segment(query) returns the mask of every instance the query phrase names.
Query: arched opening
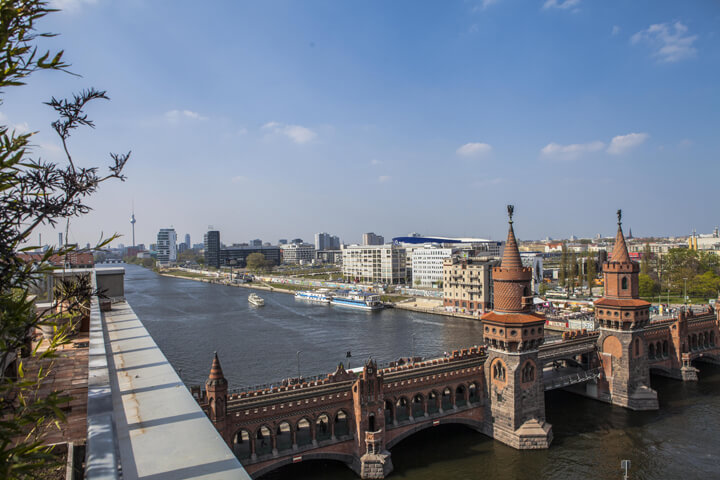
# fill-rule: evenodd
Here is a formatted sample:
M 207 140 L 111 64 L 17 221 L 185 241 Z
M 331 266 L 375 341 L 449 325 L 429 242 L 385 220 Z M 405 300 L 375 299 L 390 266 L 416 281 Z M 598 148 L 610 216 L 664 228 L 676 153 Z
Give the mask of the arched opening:
M 696 350 L 697 348 L 697 335 L 695 334 L 693 334 L 691 338 L 691 350 Z
M 308 445 L 312 443 L 312 434 L 310 422 L 305 418 L 303 418 L 298 421 L 296 429 L 296 442 L 297 446 L 301 446 Z
M 655 346 L 655 354 L 657 358 L 662 358 L 662 345 L 660 341 L 658 341 Z
M 455 405 L 458 406 L 465 406 L 467 402 L 466 397 L 467 390 L 464 385 L 460 384 L 456 389 L 455 396 Z
M 668 345 L 668 341 L 666 339 L 663 343 L 662 347 L 663 355 L 664 357 L 668 357 L 669 353 Z
M 427 410 L 429 414 L 433 414 L 439 411 L 438 395 L 435 391 L 431 391 L 428 395 L 427 400 Z
M 329 417 L 325 414 L 321 414 L 316 421 L 316 440 L 319 441 L 330 439 L 331 435 L 331 430 Z
M 256 449 L 256 454 L 259 456 L 270 453 L 272 450 L 272 432 L 268 427 L 263 425 L 257 430 L 256 435 L 256 443 L 255 441 Z
M 635 347 L 635 356 L 639 356 L 640 354 L 640 342 L 639 338 L 636 338 L 634 343 Z
M 291 426 L 288 422 L 284 421 L 278 425 L 276 432 L 276 448 L 280 451 L 292 449 L 292 430 Z
M 481 398 L 479 386 L 474 382 L 469 385 L 468 389 L 469 395 L 469 399 L 470 403 L 481 403 Z
M 233 442 L 233 451 L 238 459 L 247 459 L 251 457 L 252 452 L 251 439 L 250 432 L 246 430 L 239 430 L 235 435 Z
M 402 422 L 408 420 L 410 415 L 410 407 L 408 402 L 405 397 L 401 397 L 396 401 L 395 406 L 395 412 L 396 418 L 398 422 Z
M 703 344 L 705 348 L 708 348 L 709 346 L 709 337 L 708 332 L 705 332 L 703 335 Z
M 377 431 L 376 430 L 375 419 L 375 415 L 371 412 L 368 417 L 368 431 L 373 432 Z
M 535 376 L 534 367 L 532 363 L 528 361 L 524 366 L 521 372 L 521 382 L 525 383 L 534 381 Z
M 628 281 L 627 277 L 623 277 L 621 283 L 621 287 L 624 291 L 625 290 L 628 288 Z
M 648 350 L 648 358 L 650 359 L 654 359 L 655 357 L 655 345 L 652 343 L 650 343 Z
M 384 410 L 385 420 L 386 425 L 392 425 L 394 422 L 394 411 L 393 404 L 394 403 L 389 400 L 385 400 Z
M 441 400 L 441 406 L 444 411 L 452 409 L 452 397 L 453 393 L 451 389 L 447 387 L 444 389 L 442 393 Z
M 415 418 L 423 417 L 425 414 L 424 398 L 421 394 L 417 394 L 413 397 L 412 404 L 412 416 Z
M 715 346 L 715 336 L 714 331 L 711 331 L 709 341 L 711 346 Z
M 334 428 L 335 436 L 338 437 L 346 436 L 350 434 L 349 420 L 348 416 L 344 410 L 337 411 L 334 421 Z M 370 414 L 370 420 L 372 423 L 370 431 L 375 431 L 375 427 L 374 423 L 375 419 L 374 414 Z

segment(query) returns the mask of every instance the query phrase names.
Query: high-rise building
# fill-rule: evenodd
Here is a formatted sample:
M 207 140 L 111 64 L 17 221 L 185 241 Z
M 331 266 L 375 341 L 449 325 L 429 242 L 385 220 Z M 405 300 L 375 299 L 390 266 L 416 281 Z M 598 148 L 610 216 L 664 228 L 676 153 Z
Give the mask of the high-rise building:
M 315 233 L 315 245 L 316 251 L 333 250 L 338 250 L 340 247 L 340 240 L 338 236 L 333 236 L 327 233 L 323 232 L 324 233 Z
M 220 267 L 220 232 L 216 230 L 209 230 L 204 236 L 204 257 L 206 266 L 218 268 Z
M 174 263 L 177 259 L 177 236 L 174 228 L 162 228 L 157 235 L 157 261 L 161 264 L 167 264 Z
M 384 245 L 384 237 L 380 235 L 374 234 L 376 233 L 371 232 L 367 233 L 364 233 L 362 239 L 362 245 Z
M 186 234 L 185 237 L 185 242 L 187 249 L 193 248 L 192 247 L 190 234 Z
M 254 239 L 249 242 L 249 244 L 250 246 L 255 247 L 261 247 L 262 245 L 262 240 L 260 239 Z
M 284 245 L 288 243 L 288 240 L 286 239 L 279 239 L 278 241 L 278 245 Z

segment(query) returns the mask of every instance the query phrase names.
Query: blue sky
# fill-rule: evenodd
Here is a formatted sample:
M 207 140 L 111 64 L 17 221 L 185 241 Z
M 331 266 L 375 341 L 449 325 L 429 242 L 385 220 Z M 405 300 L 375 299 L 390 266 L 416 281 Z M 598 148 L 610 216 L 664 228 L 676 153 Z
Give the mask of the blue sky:
M 103 233 L 122 233 L 129 245 L 129 216 L 134 200 L 138 242 L 152 243 L 159 228 L 174 225 L 180 237 L 189 232 L 197 243 L 209 224 L 221 230 L 224 243 L 301 237 L 311 241 L 313 233 L 327 230 L 348 242 L 359 242 L 362 232 L 371 231 L 390 237 L 417 231 L 425 234 L 476 236 L 505 239 L 505 203 L 516 205 L 516 231 L 520 239 L 608 234 L 615 230 L 615 209 L 624 208 L 626 224 L 636 235 L 683 235 L 694 229 L 707 233 L 720 222 L 716 192 L 720 169 L 720 4 L 713 1 L 490 0 L 445 2 L 394 1 L 390 2 L 284 1 L 229 2 L 57 0 L 63 11 L 45 18 L 39 29 L 61 34 L 43 43 L 50 48 L 62 48 L 78 77 L 55 73 L 37 74 L 27 86 L 7 91 L 1 115 L 5 123 L 38 131 L 36 154 L 60 161 L 58 146 L 48 127 L 53 115 L 41 102 L 91 86 L 107 90 L 112 100 L 89 109 L 97 129 L 78 133 L 72 141 L 73 153 L 86 165 L 105 163 L 109 151 L 133 150 L 125 183 L 105 184 L 92 201 L 93 213 L 70 224 L 70 240 L 85 244 Z M 54 241 L 58 235 L 46 228 L 42 233 Z

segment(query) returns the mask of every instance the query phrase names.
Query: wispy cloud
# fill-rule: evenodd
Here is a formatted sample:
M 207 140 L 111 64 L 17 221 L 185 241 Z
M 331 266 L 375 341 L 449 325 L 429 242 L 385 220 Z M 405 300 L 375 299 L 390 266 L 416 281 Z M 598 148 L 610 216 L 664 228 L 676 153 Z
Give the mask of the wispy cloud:
M 171 110 L 163 114 L 167 120 L 172 123 L 177 123 L 183 120 L 191 120 L 204 121 L 208 120 L 208 118 L 199 114 L 199 113 L 189 110 Z
M 646 44 L 654 49 L 653 56 L 657 58 L 659 62 L 672 63 L 696 56 L 697 50 L 693 45 L 699 36 L 695 35 L 687 35 L 688 27 L 678 21 L 674 23 L 653 24 L 645 30 L 638 32 L 631 37 L 631 44 L 635 45 L 641 43 Z
M 580 0 L 546 0 L 543 5 L 543 9 L 548 9 L 552 8 L 561 9 L 566 10 L 564 9 L 569 9 L 576 6 L 580 3 Z
M 482 0 L 478 2 L 472 7 L 472 12 L 476 12 L 482 10 L 483 10 L 496 3 L 500 0 Z
M 555 143 L 550 143 L 541 149 L 541 155 L 547 159 L 569 161 L 579 158 L 584 154 L 596 152 L 603 150 L 606 145 L 601 141 L 594 141 L 588 143 L 563 145 Z
M 474 187 L 485 187 L 497 185 L 504 183 L 505 179 L 501 178 L 493 178 L 489 179 L 485 179 L 473 182 L 472 185 Z
M 241 176 L 235 176 L 231 178 L 231 182 L 234 183 L 243 183 L 247 181 L 247 177 Z
M 385 175 L 383 175 L 378 177 L 378 182 L 381 183 L 386 183 L 390 181 L 391 180 L 391 176 Z
M 461 156 L 468 157 L 480 157 L 486 155 L 492 151 L 492 146 L 486 143 L 476 142 L 471 142 L 463 145 L 456 150 L 456 153 Z
M 290 125 L 272 121 L 265 124 L 262 128 L 276 134 L 284 135 L 296 143 L 303 144 L 310 142 L 316 138 L 317 134 L 309 128 L 298 125 Z
M 623 154 L 629 150 L 638 146 L 645 142 L 649 136 L 647 133 L 630 133 L 626 135 L 621 135 L 613 137 L 607 150 L 608 153 L 615 155 Z
M 380 165 L 383 163 L 380 160 L 376 159 L 372 159 L 370 162 L 370 164 L 374 166 Z
M 615 36 L 619 34 L 621 29 L 618 25 L 614 25 L 616 26 L 613 26 L 611 34 L 614 36 Z
M 0 112 L 0 124 L 6 125 L 10 131 L 14 130 L 16 134 L 20 135 L 21 134 L 30 133 L 30 128 L 27 122 L 16 123 L 12 123 L 11 121 L 4 113 Z
M 51 0 L 51 6 L 58 9 L 67 11 L 79 9 L 84 6 L 96 4 L 98 0 Z

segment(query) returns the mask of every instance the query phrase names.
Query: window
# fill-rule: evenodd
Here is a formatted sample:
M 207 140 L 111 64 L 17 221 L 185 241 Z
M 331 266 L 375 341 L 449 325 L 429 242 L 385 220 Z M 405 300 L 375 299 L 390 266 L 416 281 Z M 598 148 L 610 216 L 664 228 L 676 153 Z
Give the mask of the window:
M 628 288 L 628 281 L 627 277 L 623 277 L 621 283 L 621 287 L 624 291 L 625 290 Z

